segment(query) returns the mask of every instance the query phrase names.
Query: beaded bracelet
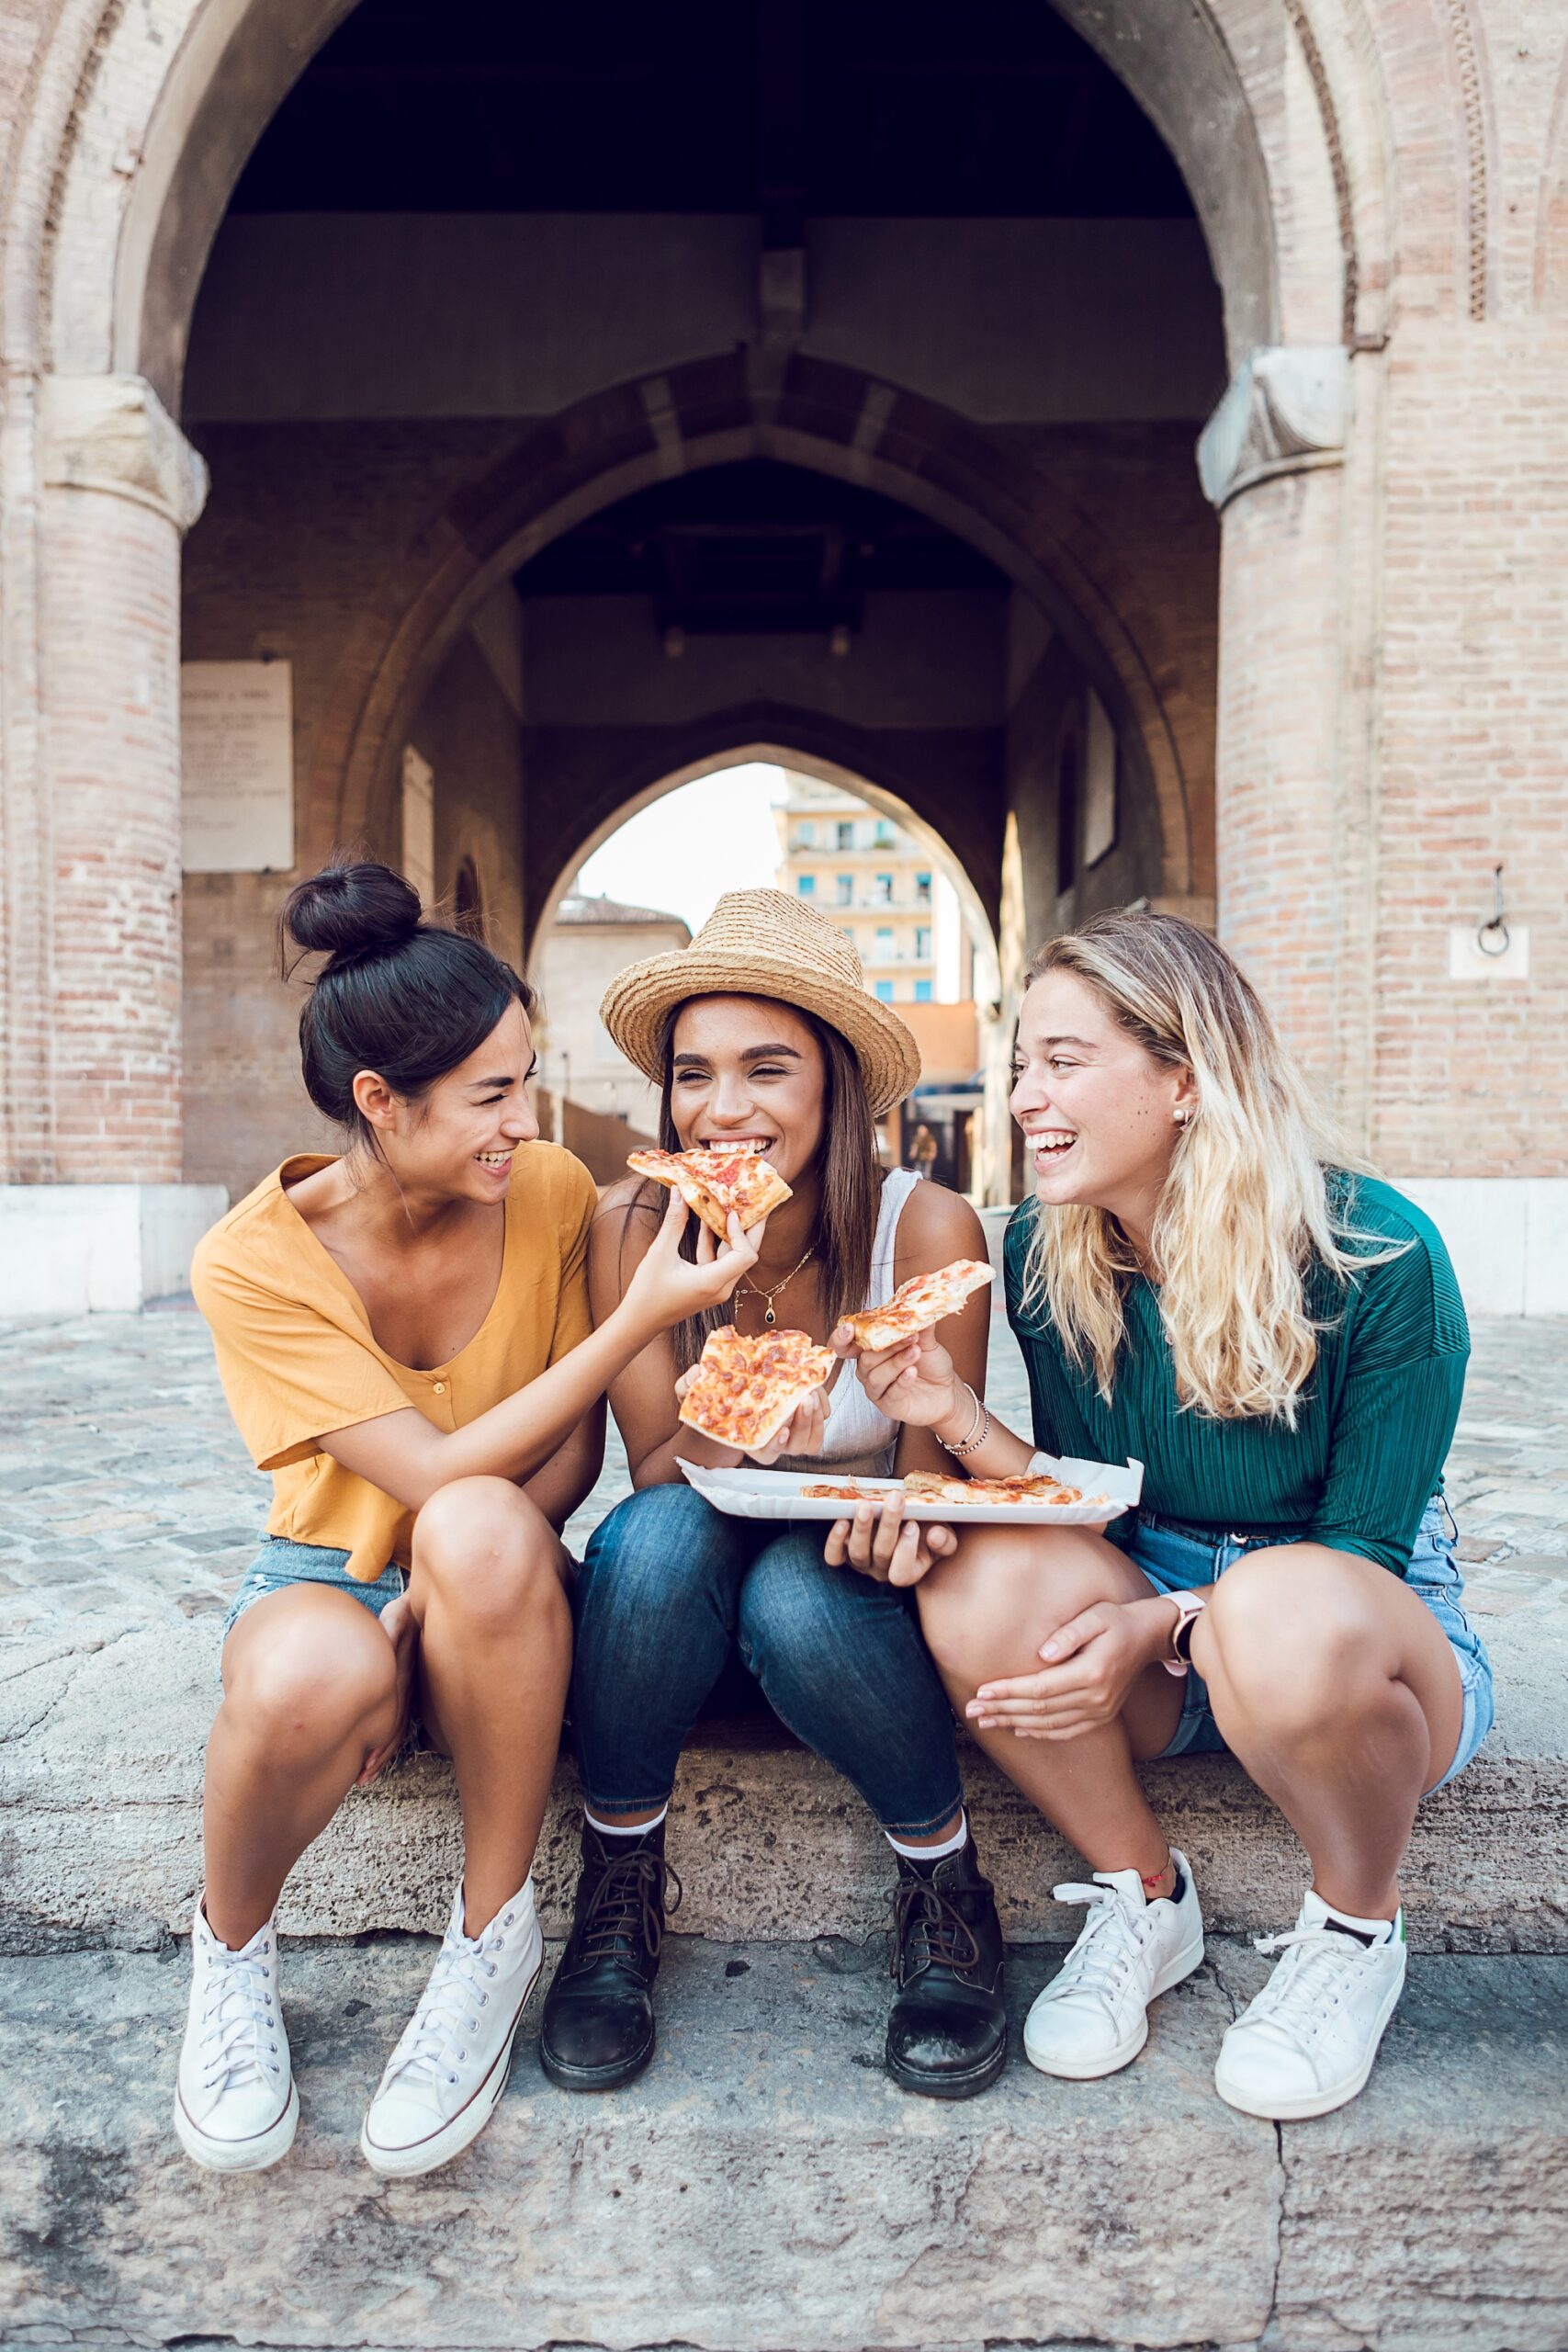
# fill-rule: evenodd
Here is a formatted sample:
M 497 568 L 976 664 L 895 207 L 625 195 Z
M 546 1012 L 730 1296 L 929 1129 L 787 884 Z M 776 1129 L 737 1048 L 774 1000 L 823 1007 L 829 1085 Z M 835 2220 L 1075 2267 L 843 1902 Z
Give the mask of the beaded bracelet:
M 981 1401 L 971 1385 L 969 1393 L 975 1405 L 975 1418 L 966 1439 L 961 1444 L 942 1442 L 944 1449 L 955 1459 L 964 1459 L 978 1450 L 989 1434 L 991 1420 L 987 1407 Z

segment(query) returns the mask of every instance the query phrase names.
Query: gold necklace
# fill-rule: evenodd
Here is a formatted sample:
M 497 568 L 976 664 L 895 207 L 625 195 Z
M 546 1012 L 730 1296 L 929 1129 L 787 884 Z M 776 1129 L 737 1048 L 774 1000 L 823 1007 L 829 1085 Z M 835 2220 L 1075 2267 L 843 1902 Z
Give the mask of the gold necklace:
M 744 1294 L 761 1297 L 765 1302 L 764 1326 L 774 1329 L 776 1320 L 773 1302 L 773 1297 L 800 1272 L 815 1253 L 815 1245 L 811 1245 L 787 1274 L 771 1286 L 755 1285 L 743 1276 L 739 1287 Z

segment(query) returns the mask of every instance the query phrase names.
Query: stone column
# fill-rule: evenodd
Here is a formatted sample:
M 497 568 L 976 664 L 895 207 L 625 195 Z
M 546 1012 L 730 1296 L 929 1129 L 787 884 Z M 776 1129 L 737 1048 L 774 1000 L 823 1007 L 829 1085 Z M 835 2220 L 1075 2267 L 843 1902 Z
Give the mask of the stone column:
M 133 377 L 50 378 L 40 388 L 41 579 L 38 643 L 44 781 L 34 863 L 44 904 L 41 1042 L 26 1080 L 45 1097 L 29 1123 L 39 1142 L 25 1183 L 0 1192 L 0 1292 L 11 1311 L 70 1311 L 93 1306 L 130 1306 L 183 1284 L 190 1243 L 224 1204 L 216 1188 L 181 1186 L 179 626 L 179 541 L 204 502 L 207 469 L 144 381 Z
M 1359 904 L 1371 908 L 1371 845 L 1357 815 L 1365 779 L 1358 762 L 1345 760 L 1344 458 L 1349 403 L 1348 354 L 1331 347 L 1255 351 L 1237 376 L 1198 445 L 1203 485 L 1223 514 L 1216 804 L 1217 932 L 1265 995 L 1288 1043 L 1325 1101 L 1357 1128 L 1364 1117 L 1356 1016 L 1345 1000 L 1370 962 L 1370 942 L 1359 943 Z

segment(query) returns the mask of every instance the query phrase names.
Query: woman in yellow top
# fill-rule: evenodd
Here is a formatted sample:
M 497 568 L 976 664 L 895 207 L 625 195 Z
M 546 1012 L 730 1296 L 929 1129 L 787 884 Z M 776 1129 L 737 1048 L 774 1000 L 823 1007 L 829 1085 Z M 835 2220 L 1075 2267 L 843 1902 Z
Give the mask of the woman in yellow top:
M 209 1745 L 205 1812 L 206 1889 L 193 1925 L 194 1979 L 175 2104 L 178 2135 L 197 2162 L 224 2171 L 262 2169 L 290 2145 L 299 2116 L 279 2002 L 274 1909 L 288 1872 L 355 1783 L 372 1780 L 398 1747 L 413 1697 L 427 1737 L 455 1762 L 466 1860 L 435 1971 L 369 2105 L 361 2150 L 378 2173 L 412 2176 L 442 2165 L 476 2137 L 501 2096 L 516 2025 L 543 1959 L 529 1874 L 558 1746 L 571 1648 L 560 1528 L 597 1476 L 604 1389 L 659 1332 L 726 1298 L 755 1259 L 761 1232 L 679 1254 L 687 1212 L 677 1195 L 620 1308 L 593 1331 L 584 1273 L 594 1184 L 571 1156 L 542 1142 L 525 1091 L 534 1065 L 528 986 L 479 942 L 423 922 L 416 893 L 384 865 L 333 865 L 294 889 L 283 920 L 301 950 L 329 952 L 300 1015 L 303 1074 L 311 1101 L 348 1135 L 344 1155 L 288 1159 L 204 1238 L 192 1273 L 232 1412 L 254 1461 L 275 1479 L 267 1535 L 225 1624 L 221 1703 Z

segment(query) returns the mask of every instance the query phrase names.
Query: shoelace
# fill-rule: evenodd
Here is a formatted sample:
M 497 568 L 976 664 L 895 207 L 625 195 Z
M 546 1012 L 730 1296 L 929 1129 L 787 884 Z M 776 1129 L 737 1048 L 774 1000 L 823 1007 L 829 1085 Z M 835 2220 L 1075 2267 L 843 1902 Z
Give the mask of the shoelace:
M 610 1861 L 594 1890 L 583 1919 L 572 1963 L 573 1971 L 585 1969 L 602 1960 L 615 1957 L 626 1945 L 639 1940 L 649 1958 L 657 1958 L 662 1946 L 664 1917 L 678 1909 L 684 1891 L 674 1870 L 660 1854 L 644 1849 Z
M 1369 1948 L 1325 1926 L 1318 1925 L 1254 1939 L 1256 1949 L 1268 1957 L 1283 1951 L 1287 1956 L 1252 2005 L 1249 2014 L 1317 2030 L 1342 2000 L 1348 1974 Z
M 1052 1891 L 1057 1903 L 1087 1905 L 1090 1916 L 1066 1961 L 1055 1983 L 1070 1987 L 1113 1996 L 1125 1978 L 1145 1935 L 1148 1913 L 1135 1914 L 1115 1890 L 1097 1884 L 1071 1883 L 1058 1885 Z
M 404 2075 L 431 2086 L 442 2079 L 451 2087 L 459 2083 L 457 2069 L 468 2057 L 466 2035 L 478 2033 L 481 2021 L 477 2012 L 489 2005 L 488 1983 L 500 1972 L 490 1955 L 502 1949 L 515 1914 L 509 1911 L 497 1919 L 477 1943 L 446 1931 L 431 1977 L 403 2038 L 388 2066 L 382 2088 Z
M 208 1957 L 207 1988 L 201 2012 L 199 2046 L 205 2090 L 211 2092 L 231 2085 L 261 2081 L 265 2075 L 277 2076 L 281 2071 L 273 2010 L 271 1948 L 270 1940 L 263 1954 L 248 1951 L 234 1953 L 217 1947 Z
M 957 1972 L 980 1965 L 981 1952 L 972 1928 L 949 1896 L 920 1876 L 901 1879 L 896 1899 L 894 1938 L 889 1972 L 896 1980 L 906 1981 L 930 1965 L 948 1967 Z

